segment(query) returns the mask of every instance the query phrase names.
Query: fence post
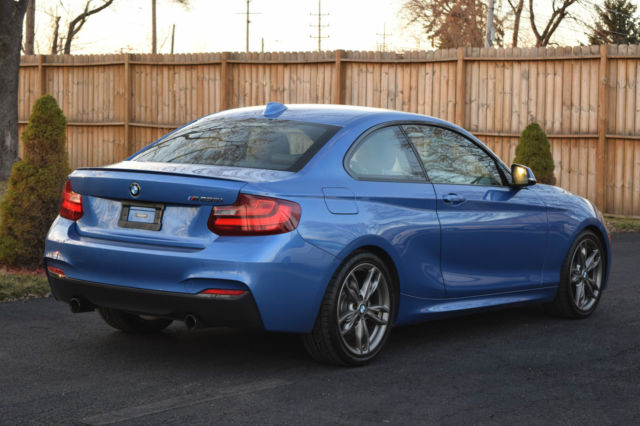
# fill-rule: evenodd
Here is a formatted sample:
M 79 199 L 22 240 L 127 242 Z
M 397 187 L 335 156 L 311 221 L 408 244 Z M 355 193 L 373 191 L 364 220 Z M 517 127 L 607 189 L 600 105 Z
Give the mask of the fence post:
M 133 154 L 132 146 L 130 138 L 130 130 L 131 100 L 131 90 L 130 83 L 131 79 L 130 74 L 130 54 L 125 52 L 124 57 L 124 136 L 125 158 Z
M 335 104 L 343 104 L 345 99 L 344 92 L 344 88 L 342 66 L 342 59 L 344 56 L 344 50 L 336 50 L 335 53 L 334 86 L 333 84 L 332 103 Z
M 39 92 L 39 96 L 37 97 L 41 97 L 45 94 L 46 90 L 46 77 L 44 65 L 44 55 L 40 54 L 39 56 L 38 54 L 38 82 L 39 86 L 38 88 Z
M 228 58 L 229 52 L 221 52 L 221 61 L 220 84 L 220 100 L 221 110 L 225 110 L 229 108 L 228 89 L 229 85 L 228 84 Z
M 606 208 L 606 177 L 609 166 L 607 160 L 607 140 L 606 136 L 607 130 L 607 89 L 608 85 L 607 66 L 608 45 L 600 45 L 599 83 L 598 100 L 598 139 L 597 150 L 596 175 L 596 204 L 601 211 L 605 212 Z
M 455 117 L 456 124 L 464 128 L 465 98 L 465 62 L 464 60 L 465 48 L 460 46 L 457 50 L 456 82 L 456 94 Z

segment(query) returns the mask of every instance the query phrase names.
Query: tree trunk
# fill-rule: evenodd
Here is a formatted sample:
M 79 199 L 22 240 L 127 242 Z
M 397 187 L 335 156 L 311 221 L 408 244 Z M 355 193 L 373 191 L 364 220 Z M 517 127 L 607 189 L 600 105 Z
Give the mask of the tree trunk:
M 521 16 L 523 9 L 524 4 L 524 0 L 520 0 L 515 8 L 512 7 L 514 14 L 514 26 L 512 42 L 512 47 L 518 47 L 519 28 Z
M 0 71 L 0 121 L 0 180 L 6 180 L 9 176 L 13 164 L 17 158 L 18 146 L 18 119 L 17 108 L 19 68 L 24 16 L 29 0 L 0 0 Z
M 34 55 L 34 49 L 35 27 L 35 14 L 36 0 L 29 0 L 29 3 L 26 14 L 26 20 L 25 43 L 25 55 Z

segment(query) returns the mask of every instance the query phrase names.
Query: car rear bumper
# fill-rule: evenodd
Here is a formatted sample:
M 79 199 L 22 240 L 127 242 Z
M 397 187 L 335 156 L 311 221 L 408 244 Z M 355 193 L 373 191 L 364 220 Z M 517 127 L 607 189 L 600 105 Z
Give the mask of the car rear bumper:
M 202 309 L 218 310 L 218 304 L 211 300 L 201 301 L 198 294 L 207 289 L 227 289 L 248 291 L 255 305 L 263 328 L 268 331 L 308 333 L 312 328 L 328 282 L 339 263 L 338 258 L 308 243 L 295 231 L 279 235 L 240 237 L 220 237 L 203 249 L 188 249 L 150 244 L 136 244 L 84 236 L 79 233 L 74 222 L 58 217 L 52 226 L 46 240 L 44 260 L 46 266 L 61 269 L 66 280 L 61 285 L 53 281 L 52 288 L 58 299 L 65 300 L 68 295 L 65 288 L 72 287 L 79 297 L 105 297 L 92 302 L 97 306 L 105 306 L 142 313 L 155 314 L 150 308 L 163 307 L 162 316 L 180 316 L 193 306 L 184 303 L 203 303 Z M 139 294 L 145 300 L 129 306 L 117 298 L 137 300 Z M 93 289 L 96 284 L 110 290 L 108 296 Z M 236 317 L 242 314 L 231 309 L 227 316 Z M 216 320 L 217 313 L 206 313 Z M 171 296 L 160 298 L 149 294 Z M 249 324 L 255 322 L 250 314 Z M 227 324 L 231 321 L 218 321 Z
M 100 307 L 116 309 L 139 314 L 143 314 L 179 320 L 184 320 L 187 315 L 194 315 L 203 326 L 225 326 L 251 328 L 263 328 L 262 321 L 253 297 L 249 292 L 238 296 L 221 296 L 190 294 L 150 290 L 97 283 L 74 279 L 58 277 L 48 272 L 48 279 L 54 296 L 57 300 L 68 303 L 74 298 L 79 299 L 82 303 L 83 307 L 89 310 Z

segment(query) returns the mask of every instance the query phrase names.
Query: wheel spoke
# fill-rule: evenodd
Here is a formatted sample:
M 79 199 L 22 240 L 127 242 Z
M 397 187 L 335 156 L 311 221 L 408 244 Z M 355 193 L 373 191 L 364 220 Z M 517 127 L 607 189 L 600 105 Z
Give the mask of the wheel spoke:
M 365 354 L 369 353 L 370 349 L 370 333 L 368 327 L 364 318 L 361 318 L 360 323 L 362 324 L 363 332 L 363 339 L 364 339 L 362 351 Z
M 369 292 L 369 289 L 374 275 L 376 271 L 376 268 L 372 267 L 371 267 L 368 272 L 364 282 L 361 289 L 360 290 L 360 294 L 363 300 L 366 300 L 366 296 Z
M 347 283 L 345 287 L 350 297 L 355 304 L 360 303 L 360 299 L 358 286 L 357 281 L 352 272 L 347 278 Z
M 583 304 L 584 294 L 584 286 L 583 282 L 581 282 L 576 285 L 575 290 L 575 302 L 577 307 L 581 308 Z
M 387 306 L 381 305 L 374 305 L 368 307 L 367 310 L 372 312 L 375 314 L 383 313 L 387 313 L 389 312 L 389 308 Z
M 362 348 L 363 328 L 363 321 L 364 320 L 360 319 L 355 326 L 355 333 L 356 345 L 358 350 L 362 355 Z
M 377 269 L 375 275 L 370 284 L 367 292 L 364 297 L 364 302 L 367 302 L 375 292 L 376 291 L 380 281 L 382 277 L 382 274 Z
M 587 279 L 583 282 L 585 293 L 585 300 L 588 296 L 589 299 L 595 297 L 594 289 L 591 281 Z
M 345 335 L 351 331 L 358 317 L 358 311 L 348 311 L 342 315 L 338 320 L 338 324 L 341 334 Z
M 587 257 L 587 253 L 586 246 L 585 248 L 583 244 L 579 250 L 580 257 L 580 261 L 581 269 L 584 269 L 586 263 Z
M 574 270 L 571 275 L 571 281 L 572 283 L 576 283 L 580 281 L 581 279 L 581 274 L 578 272 Z
M 388 321 L 380 317 L 374 313 L 369 309 L 366 313 L 367 318 L 368 318 L 373 321 L 376 325 L 387 325 Z
M 593 270 L 600 264 L 601 258 L 598 250 L 594 250 L 587 260 L 586 265 L 586 270 L 587 272 L 591 272 Z

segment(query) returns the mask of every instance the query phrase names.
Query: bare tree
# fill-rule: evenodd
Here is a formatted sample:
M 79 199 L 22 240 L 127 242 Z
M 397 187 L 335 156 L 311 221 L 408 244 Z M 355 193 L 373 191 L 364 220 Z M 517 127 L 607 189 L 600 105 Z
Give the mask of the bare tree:
M 536 23 L 534 9 L 534 0 L 529 0 L 529 4 L 530 22 L 532 30 L 536 39 L 536 47 L 543 47 L 548 45 L 552 36 L 555 32 L 562 21 L 566 18 L 571 16 L 568 10 L 571 6 L 580 0 L 561 0 L 563 1 L 552 0 L 551 5 L 552 13 L 543 29 L 538 27 Z
M 523 10 L 524 4 L 524 0 L 519 0 L 516 2 L 511 0 L 507 0 L 507 1 L 512 12 L 514 17 L 514 25 L 512 39 L 512 47 L 518 47 L 518 40 L 520 23 L 521 15 Z
M 25 41 L 25 55 L 34 55 L 35 24 L 35 10 L 36 0 L 30 0 L 26 13 L 26 18 Z
M 61 17 L 55 12 L 49 12 L 52 19 L 51 54 L 70 54 L 73 41 L 76 37 L 87 21 L 89 17 L 105 9 L 111 5 L 114 0 L 102 0 L 99 5 L 93 7 L 94 0 L 86 0 L 82 11 L 67 23 L 67 30 L 65 35 L 60 35 L 60 23 Z M 60 6 L 64 9 L 63 1 L 60 0 Z
M 419 25 L 430 39 L 433 45 L 438 48 L 471 47 L 480 47 L 484 46 L 486 27 L 487 6 L 483 1 L 475 0 L 408 0 L 404 5 L 404 12 L 409 23 Z M 494 21 L 496 37 L 494 45 L 501 46 L 504 33 L 502 20 L 497 17 Z
M 54 55 L 60 53 L 59 46 L 58 47 L 59 37 L 59 30 L 60 16 L 56 16 L 54 19 L 54 26 L 51 43 L 51 54 Z
M 64 54 L 70 54 L 72 41 L 82 28 L 90 16 L 103 10 L 112 4 L 114 0 L 103 0 L 102 4 L 92 9 L 90 8 L 92 2 L 91 0 L 87 0 L 84 11 L 71 21 L 69 24 L 64 46 Z
M 18 147 L 18 109 L 17 105 L 18 99 L 18 88 L 20 57 L 22 42 L 24 16 L 28 5 L 28 0 L 0 0 L 0 140 L 0 180 L 6 180 L 9 176 L 13 164 L 17 157 Z

